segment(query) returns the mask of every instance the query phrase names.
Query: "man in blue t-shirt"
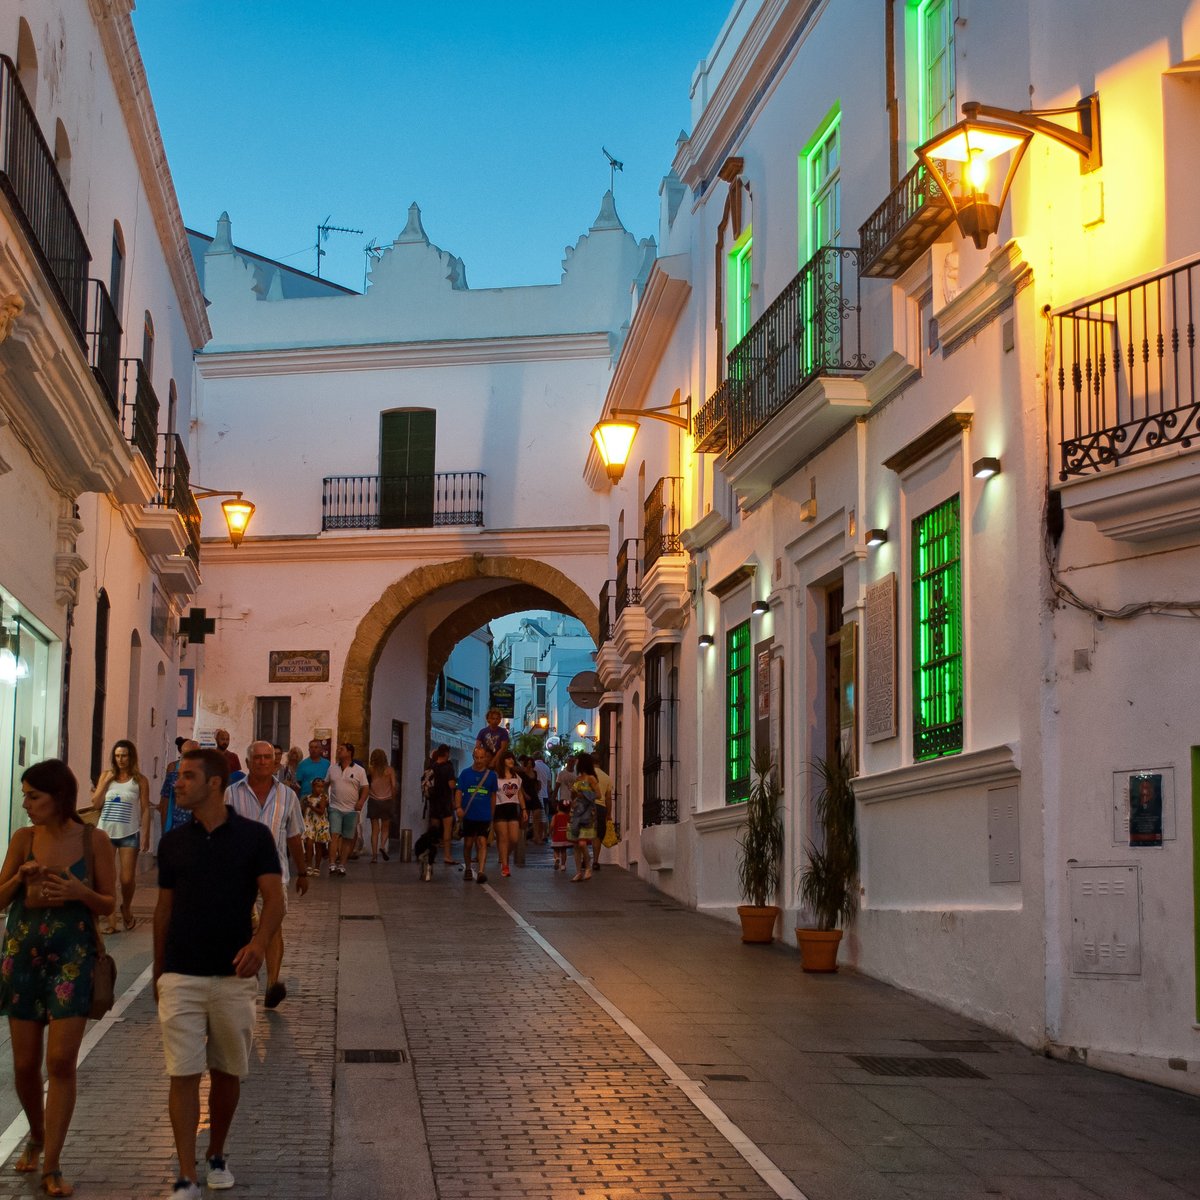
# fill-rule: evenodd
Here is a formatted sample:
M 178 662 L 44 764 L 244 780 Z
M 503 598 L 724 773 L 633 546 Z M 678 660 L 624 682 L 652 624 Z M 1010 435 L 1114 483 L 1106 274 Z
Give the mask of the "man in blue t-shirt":
M 300 789 L 301 801 L 311 795 L 313 779 L 326 779 L 330 766 L 330 760 L 322 756 L 322 743 L 315 739 L 309 742 L 309 757 L 301 761 L 296 768 L 296 782 Z
M 464 769 L 459 775 L 456 814 L 462 821 L 464 865 L 464 881 L 472 880 L 472 854 L 474 850 L 478 862 L 478 883 L 486 883 L 485 869 L 488 837 L 493 817 L 498 783 L 495 772 L 489 768 L 490 756 L 488 750 L 478 743 L 473 750 L 473 767 Z

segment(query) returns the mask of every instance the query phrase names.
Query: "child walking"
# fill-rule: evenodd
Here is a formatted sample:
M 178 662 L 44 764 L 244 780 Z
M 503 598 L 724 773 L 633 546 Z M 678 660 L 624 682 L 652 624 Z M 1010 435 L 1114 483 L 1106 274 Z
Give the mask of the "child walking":
M 328 855 L 328 848 L 330 841 L 330 828 L 328 816 L 328 802 L 325 779 L 313 779 L 311 794 L 303 799 L 304 815 L 304 846 L 307 876 L 319 876 L 321 860 Z
M 563 799 L 559 804 L 551 823 L 551 845 L 555 870 L 565 870 L 567 863 L 567 852 L 569 845 L 568 834 L 570 819 L 570 804 Z

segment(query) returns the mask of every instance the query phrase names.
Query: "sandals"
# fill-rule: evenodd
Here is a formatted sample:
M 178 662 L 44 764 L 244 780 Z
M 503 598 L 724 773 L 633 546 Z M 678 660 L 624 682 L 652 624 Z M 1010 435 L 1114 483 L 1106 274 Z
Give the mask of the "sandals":
M 139 923 L 139 917 L 131 915 L 128 919 L 122 913 L 122 920 L 124 931 L 130 931 L 136 927 Z
M 36 1171 L 43 1148 L 43 1142 L 28 1137 L 21 1154 L 13 1168 L 15 1172 L 26 1174 Z
M 68 1197 L 73 1195 L 74 1187 L 64 1179 L 61 1169 L 44 1172 L 41 1179 L 41 1189 L 47 1195 L 57 1197 Z

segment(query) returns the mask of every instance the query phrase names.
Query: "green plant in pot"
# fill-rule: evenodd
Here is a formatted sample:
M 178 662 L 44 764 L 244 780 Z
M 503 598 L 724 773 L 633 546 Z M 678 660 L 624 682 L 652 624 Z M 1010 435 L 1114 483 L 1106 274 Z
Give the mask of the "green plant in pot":
M 857 911 L 859 854 L 856 821 L 856 801 L 849 766 L 839 746 L 834 760 L 818 759 L 812 764 L 821 786 L 815 801 L 815 815 L 821 834 L 821 847 L 809 841 L 806 847 L 808 861 L 799 874 L 799 894 L 803 905 L 815 918 L 816 928 L 798 927 L 795 931 L 805 971 L 832 972 L 837 970 L 837 953 L 843 930 L 853 919 Z
M 784 842 L 783 822 L 779 810 L 782 793 L 768 748 L 760 746 L 756 749 L 752 765 L 752 784 L 747 802 L 745 826 L 739 843 L 738 866 L 739 885 L 744 904 L 738 906 L 743 942 L 768 943 L 772 942 L 780 908 L 768 902 L 775 898 L 779 886 Z

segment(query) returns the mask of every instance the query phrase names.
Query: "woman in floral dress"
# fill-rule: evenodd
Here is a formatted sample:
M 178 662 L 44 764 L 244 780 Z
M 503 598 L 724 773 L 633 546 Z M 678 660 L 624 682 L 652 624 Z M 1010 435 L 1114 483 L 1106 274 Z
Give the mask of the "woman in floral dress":
M 42 1189 L 51 1196 L 70 1196 L 74 1190 L 60 1170 L 60 1157 L 75 1103 L 77 1058 L 91 1002 L 97 948 L 95 926 L 96 916 L 112 914 L 115 901 L 115 864 L 108 837 L 99 829 L 91 831 L 94 879 L 86 877 L 85 828 L 77 814 L 77 782 L 65 762 L 50 760 L 31 766 L 22 776 L 23 805 L 32 825 L 14 832 L 0 874 L 0 907 L 9 907 L 0 962 L 0 1012 L 9 1018 L 15 1088 L 29 1124 L 29 1136 L 14 1169 L 24 1173 L 36 1172 L 42 1155 Z M 48 1082 L 44 1100 L 41 1068 L 44 1042 Z

